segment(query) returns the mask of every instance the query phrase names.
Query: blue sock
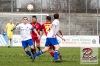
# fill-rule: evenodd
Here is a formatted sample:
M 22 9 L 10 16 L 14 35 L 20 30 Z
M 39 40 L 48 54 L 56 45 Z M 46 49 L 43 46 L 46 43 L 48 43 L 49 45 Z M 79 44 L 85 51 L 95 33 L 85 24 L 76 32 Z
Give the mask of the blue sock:
M 35 59 L 36 57 L 37 56 L 41 56 L 39 55 L 43 54 L 42 50 L 41 50 L 35 54 L 34 57 Z
M 57 50 L 55 50 L 54 53 L 54 60 L 57 60 L 58 58 L 59 51 Z
M 31 52 L 29 51 L 27 51 L 26 54 L 30 56 L 31 56 Z

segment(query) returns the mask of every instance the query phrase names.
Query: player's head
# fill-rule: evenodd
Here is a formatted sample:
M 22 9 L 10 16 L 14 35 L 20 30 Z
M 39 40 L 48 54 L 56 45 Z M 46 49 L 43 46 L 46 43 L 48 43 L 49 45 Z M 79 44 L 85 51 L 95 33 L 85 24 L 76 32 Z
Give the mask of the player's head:
M 46 16 L 46 20 L 47 22 L 51 21 L 51 16 Z
M 54 15 L 54 19 L 59 19 L 59 14 L 57 13 L 55 14 Z
M 27 17 L 23 17 L 23 22 L 25 25 L 28 21 L 28 18 Z
M 12 20 L 9 20 L 9 23 L 12 24 Z
M 32 16 L 32 22 L 35 23 L 36 23 L 37 19 L 37 17 L 36 16 Z

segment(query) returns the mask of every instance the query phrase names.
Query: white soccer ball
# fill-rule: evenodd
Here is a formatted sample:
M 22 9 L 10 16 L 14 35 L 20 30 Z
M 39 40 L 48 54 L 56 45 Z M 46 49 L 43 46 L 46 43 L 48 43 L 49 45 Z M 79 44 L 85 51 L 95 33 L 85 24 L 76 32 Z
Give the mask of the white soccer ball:
M 29 10 L 33 10 L 34 8 L 32 4 L 28 4 L 30 5 L 27 5 L 27 9 Z

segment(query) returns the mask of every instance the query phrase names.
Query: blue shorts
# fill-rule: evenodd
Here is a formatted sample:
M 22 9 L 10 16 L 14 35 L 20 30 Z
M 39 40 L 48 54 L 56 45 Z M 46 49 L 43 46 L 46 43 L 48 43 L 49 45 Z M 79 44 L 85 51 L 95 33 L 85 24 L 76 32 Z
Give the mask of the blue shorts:
M 33 39 L 28 39 L 30 40 L 22 41 L 22 46 L 24 49 L 28 47 L 29 46 L 34 46 L 34 44 L 32 40 Z
M 57 39 L 58 38 L 46 38 L 46 41 L 45 46 L 52 46 L 60 44 L 59 43 Z

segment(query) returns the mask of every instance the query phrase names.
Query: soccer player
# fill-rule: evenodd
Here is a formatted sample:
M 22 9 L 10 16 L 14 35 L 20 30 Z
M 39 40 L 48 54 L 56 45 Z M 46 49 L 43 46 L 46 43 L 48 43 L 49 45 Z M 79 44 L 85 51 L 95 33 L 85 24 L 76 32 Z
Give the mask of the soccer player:
M 28 23 L 28 18 L 27 17 L 23 17 L 23 21 L 22 22 L 24 23 L 18 24 L 16 25 L 15 28 L 20 30 L 20 32 L 22 40 L 22 46 L 24 49 L 24 50 L 28 56 L 29 55 L 32 59 L 33 62 L 33 56 L 31 55 L 32 54 L 30 53 L 32 52 L 34 56 L 34 46 L 31 35 L 31 31 L 34 31 L 39 39 L 39 37 L 40 37 L 37 31 L 33 28 L 31 24 Z M 28 46 L 30 46 L 31 50 L 32 48 L 31 52 L 30 51 L 28 51 Z
M 11 43 L 13 35 L 13 33 L 12 29 L 14 28 L 14 23 L 13 25 L 12 20 L 10 20 L 9 23 L 6 24 L 6 27 L 4 32 L 6 33 L 7 31 L 8 41 L 8 48 L 10 48 Z
M 55 48 L 54 55 L 54 62 L 57 62 L 61 60 L 58 60 L 59 51 L 60 47 L 58 41 L 56 37 L 57 32 L 58 32 L 60 24 L 59 26 L 59 14 L 54 14 L 54 19 L 56 20 L 53 21 L 49 31 L 47 35 L 45 46 L 45 48 L 44 49 L 39 51 L 39 52 L 34 55 L 34 59 L 38 56 L 49 50 L 49 48 L 52 44 Z M 61 35 L 60 37 L 63 39 L 64 39 Z
M 37 22 L 37 17 L 36 16 L 32 16 L 32 22 L 30 23 L 34 29 L 35 28 L 39 35 L 40 34 L 40 30 L 41 30 L 41 24 L 39 22 Z M 36 46 L 40 52 L 40 40 L 38 39 L 37 35 L 34 33 L 34 31 L 32 31 L 31 35 L 32 35 L 32 39 L 34 41 L 34 43 L 36 43 Z M 35 48 L 34 53 L 36 53 L 36 48 Z M 35 47 L 35 46 L 34 47 Z
M 47 36 L 49 29 L 50 31 L 50 26 L 52 25 L 51 18 L 50 16 L 46 16 L 46 22 L 43 24 L 42 25 L 41 29 L 42 31 L 40 35 L 41 37 L 43 34 L 44 32 L 46 36 Z M 50 54 L 53 58 L 54 56 L 54 51 L 53 53 L 52 49 L 55 50 L 54 46 L 50 46 L 49 51 Z M 59 54 L 60 60 L 62 60 L 62 57 L 60 53 Z M 62 34 L 61 30 L 57 31 L 60 33 L 61 36 Z

